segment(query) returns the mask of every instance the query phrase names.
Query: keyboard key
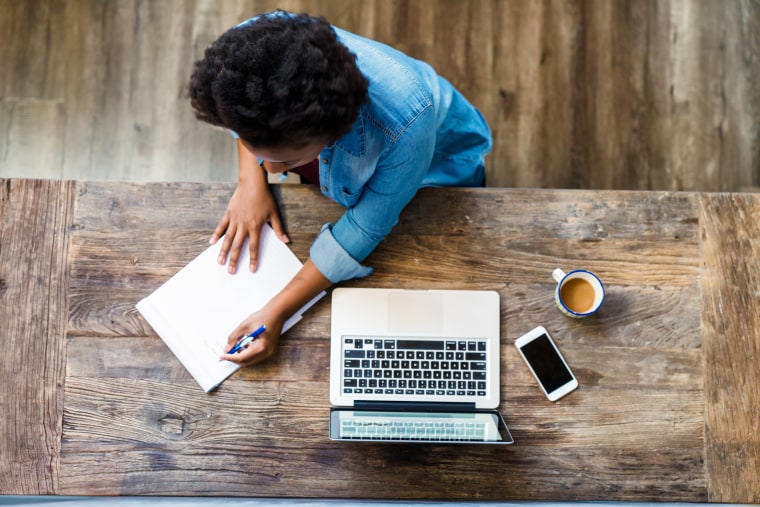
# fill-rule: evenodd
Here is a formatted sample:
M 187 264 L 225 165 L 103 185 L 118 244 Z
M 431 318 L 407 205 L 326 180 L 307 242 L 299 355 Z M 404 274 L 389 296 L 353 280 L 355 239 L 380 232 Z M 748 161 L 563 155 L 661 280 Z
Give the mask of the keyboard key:
M 441 341 L 425 340 L 396 340 L 396 348 L 405 350 L 409 349 L 418 350 L 443 350 L 444 345 Z

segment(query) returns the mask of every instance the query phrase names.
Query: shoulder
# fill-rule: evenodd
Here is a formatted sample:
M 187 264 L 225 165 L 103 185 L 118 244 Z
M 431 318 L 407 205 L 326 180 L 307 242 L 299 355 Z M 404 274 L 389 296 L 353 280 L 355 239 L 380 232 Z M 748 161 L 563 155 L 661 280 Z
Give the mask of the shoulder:
M 371 126 L 384 132 L 391 142 L 397 141 L 408 127 L 421 116 L 424 111 L 433 107 L 438 85 L 438 76 L 428 64 L 412 58 L 389 46 L 334 27 L 340 41 L 356 56 L 359 69 L 369 81 L 369 103 L 362 108 L 362 115 Z

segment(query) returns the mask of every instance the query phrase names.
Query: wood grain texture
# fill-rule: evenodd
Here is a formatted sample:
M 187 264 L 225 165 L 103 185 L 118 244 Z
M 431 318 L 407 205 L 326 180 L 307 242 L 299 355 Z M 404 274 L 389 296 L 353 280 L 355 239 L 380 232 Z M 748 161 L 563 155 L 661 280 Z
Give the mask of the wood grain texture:
M 58 463 L 61 445 L 61 426 L 65 357 L 67 247 L 68 228 L 73 212 L 74 184 L 70 182 L 48 181 L 14 181 L 0 179 L 0 318 L 4 351 L 0 358 L 0 481 L 0 493 L 15 495 L 58 494 Z
M 705 365 L 706 428 L 706 464 L 710 478 L 710 501 L 720 502 L 730 498 L 743 498 L 750 503 L 760 503 L 760 483 L 756 480 L 760 473 L 760 412 L 757 407 L 760 396 L 760 287 L 760 204 L 748 196 L 739 194 L 715 194 L 703 197 L 702 206 L 703 261 L 704 267 L 701 279 L 703 303 L 706 307 L 703 330 Z
M 491 289 L 501 294 L 501 407 L 517 441 L 512 447 L 341 445 L 327 439 L 330 297 L 323 299 L 283 338 L 277 354 L 264 365 L 239 371 L 211 395 L 205 395 L 133 306 L 204 249 L 211 230 L 233 189 L 233 184 L 158 184 L 0 180 L 0 316 L 9 350 L 0 361 L 4 389 L 0 395 L 0 423 L 0 494 L 182 495 L 491 500 L 604 500 L 757 503 L 760 450 L 756 433 L 759 400 L 757 358 L 760 353 L 757 244 L 760 201 L 753 194 L 479 189 L 431 189 L 421 192 L 403 214 L 398 227 L 366 261 L 376 269 L 372 277 L 345 283 L 349 286 Z M 519 335 L 538 323 L 549 328 L 580 381 L 580 389 L 556 403 L 546 401 L 512 344 Z M 275 189 L 296 253 L 303 260 L 321 223 L 337 220 L 342 210 L 308 185 L 292 185 Z M 582 320 L 566 319 L 553 305 L 551 269 L 582 266 L 595 270 L 605 282 L 608 297 L 598 316 Z
M 0 51 L 0 128 L 9 128 L 19 135 L 0 137 L 0 177 L 39 177 L 151 181 L 236 181 L 235 146 L 227 133 L 195 121 L 185 91 L 193 62 L 202 56 L 204 48 L 226 29 L 255 14 L 277 8 L 325 16 L 335 25 L 389 44 L 431 64 L 481 110 L 492 128 L 495 146 L 487 161 L 487 183 L 494 187 L 520 187 L 716 191 L 760 188 L 760 59 L 760 2 L 753 0 L 471 0 L 226 0 L 163 0 L 74 0 L 0 0 L 0 27 L 5 39 Z M 16 105 L 23 105 L 23 118 Z
M 208 494 L 436 499 L 593 499 L 706 501 L 709 486 L 704 471 L 704 382 L 700 303 L 700 212 L 698 195 L 669 193 L 465 189 L 424 190 L 404 213 L 397 229 L 366 261 L 376 269 L 372 278 L 346 283 L 353 286 L 494 289 L 502 298 L 502 407 L 518 444 L 509 449 L 433 446 L 340 445 L 327 440 L 330 299 L 326 298 L 284 337 L 277 355 L 264 365 L 239 371 L 210 396 L 204 394 L 132 306 L 205 248 L 206 239 L 234 186 L 219 184 L 172 184 L 80 183 L 71 241 L 71 293 L 61 469 L 62 494 Z M 546 401 L 513 347 L 512 341 L 538 322 L 550 328 L 580 380 L 581 389 L 555 405 Z M 555 309 L 551 271 L 559 263 L 569 269 L 581 264 L 596 270 L 607 284 L 608 300 L 597 318 L 571 322 Z M 308 185 L 276 189 L 296 255 L 305 260 L 311 240 L 325 221 L 337 220 L 342 210 Z

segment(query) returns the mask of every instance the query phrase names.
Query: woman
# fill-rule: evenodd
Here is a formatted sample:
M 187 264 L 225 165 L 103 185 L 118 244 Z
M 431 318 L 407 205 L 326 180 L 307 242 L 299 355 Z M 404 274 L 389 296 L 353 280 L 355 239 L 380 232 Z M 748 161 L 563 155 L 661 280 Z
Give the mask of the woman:
M 255 17 L 227 31 L 206 50 L 204 58 L 195 64 L 189 88 L 192 104 L 200 120 L 229 129 L 238 140 L 239 182 L 226 211 L 209 242 L 213 244 L 223 235 L 219 263 L 229 262 L 229 272 L 234 274 L 244 239 L 250 239 L 251 271 L 256 269 L 260 229 L 267 221 L 282 240 L 288 242 L 275 200 L 269 190 L 266 173 L 299 172 L 319 186 L 323 194 L 347 208 L 336 224 L 325 224 L 310 248 L 310 258 L 286 287 L 266 305 L 246 318 L 230 336 L 228 350 L 244 335 L 265 324 L 268 330 L 241 352 L 221 357 L 247 367 L 263 360 L 275 353 L 284 321 L 321 291 L 340 281 L 369 275 L 372 269 L 361 264 L 397 222 L 401 211 L 420 188 L 428 186 L 482 186 L 484 182 L 484 158 L 492 146 L 489 129 L 481 114 L 429 65 L 411 58 L 387 46 L 330 26 L 325 19 L 279 11 Z

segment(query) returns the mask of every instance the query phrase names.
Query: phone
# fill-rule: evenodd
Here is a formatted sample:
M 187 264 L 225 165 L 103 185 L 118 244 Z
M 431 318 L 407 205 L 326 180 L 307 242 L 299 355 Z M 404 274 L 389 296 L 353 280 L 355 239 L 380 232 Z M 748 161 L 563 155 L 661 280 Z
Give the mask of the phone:
M 547 331 L 544 327 L 539 326 L 515 340 L 516 347 L 527 364 L 545 394 L 550 401 L 555 401 L 566 395 L 578 387 L 578 382 Z

